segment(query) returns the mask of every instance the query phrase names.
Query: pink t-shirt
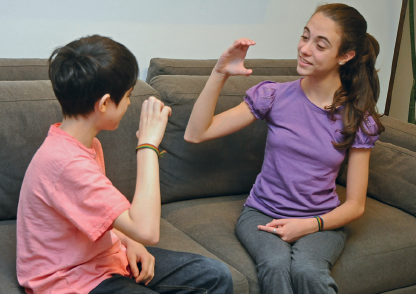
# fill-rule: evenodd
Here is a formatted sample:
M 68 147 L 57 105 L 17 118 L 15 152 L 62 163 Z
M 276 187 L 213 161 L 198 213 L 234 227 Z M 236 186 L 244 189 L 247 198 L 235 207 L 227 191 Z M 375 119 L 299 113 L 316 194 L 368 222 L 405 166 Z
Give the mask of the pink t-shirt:
M 129 201 L 116 189 L 105 175 L 104 159 L 101 144 L 95 137 L 91 149 L 86 147 L 62 130 L 56 125 L 51 126 L 47 137 L 33 158 L 26 172 L 21 189 L 17 218 L 17 275 L 19 283 L 26 288 L 26 293 L 88 293 L 100 283 L 114 274 L 129 275 L 128 263 L 124 247 L 116 235 L 111 231 L 113 222 L 119 215 L 130 207 Z

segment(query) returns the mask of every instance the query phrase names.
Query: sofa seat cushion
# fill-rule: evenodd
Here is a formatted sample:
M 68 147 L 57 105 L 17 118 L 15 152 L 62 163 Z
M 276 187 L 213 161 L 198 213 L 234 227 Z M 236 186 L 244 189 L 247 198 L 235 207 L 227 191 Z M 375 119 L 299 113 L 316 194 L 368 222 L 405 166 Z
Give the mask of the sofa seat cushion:
M 227 264 L 231 266 L 244 275 L 247 279 L 251 293 L 260 293 L 260 289 L 257 280 L 256 268 L 254 263 L 249 255 L 238 240 L 234 233 L 236 222 L 241 212 L 244 202 L 248 195 L 244 195 L 228 196 L 191 200 L 166 204 L 162 206 L 162 217 L 171 223 L 209 251 Z
M 18 283 L 16 273 L 16 221 L 12 220 L 7 221 L 1 221 L 0 224 L 0 262 L 0 293 L 15 294 L 23 294 L 25 293 L 24 289 Z
M 333 269 L 332 274 L 341 289 L 340 293 L 377 293 L 407 287 L 416 284 L 416 233 L 416 218 L 407 213 L 371 198 L 367 196 L 365 212 L 361 218 L 346 226 L 348 235 L 346 245 L 340 258 Z M 337 186 L 337 192 L 342 202 L 345 198 L 346 189 L 342 186 Z
M 402 211 L 367 197 L 365 214 L 362 218 L 346 226 L 348 234 L 347 241 L 343 252 L 333 269 L 332 274 L 339 287 L 342 294 L 363 293 L 369 294 L 383 292 L 416 284 L 415 268 L 416 264 L 416 233 L 416 218 Z M 256 271 L 256 267 L 248 254 L 235 236 L 235 226 L 247 195 L 241 195 L 192 200 L 166 204 L 162 206 L 162 217 L 167 220 L 211 252 L 246 276 L 250 287 L 250 293 L 259 293 Z M 345 188 L 341 186 L 336 187 L 341 199 L 345 199 Z
M 188 252 L 198 254 L 224 262 L 224 261 L 199 244 L 180 230 L 176 228 L 170 223 L 162 218 L 161 223 L 161 232 L 160 241 L 156 247 L 175 251 Z M 232 274 L 233 282 L 234 293 L 244 294 L 249 293 L 249 289 L 247 280 L 242 273 L 241 273 L 232 266 L 225 262 L 229 268 Z

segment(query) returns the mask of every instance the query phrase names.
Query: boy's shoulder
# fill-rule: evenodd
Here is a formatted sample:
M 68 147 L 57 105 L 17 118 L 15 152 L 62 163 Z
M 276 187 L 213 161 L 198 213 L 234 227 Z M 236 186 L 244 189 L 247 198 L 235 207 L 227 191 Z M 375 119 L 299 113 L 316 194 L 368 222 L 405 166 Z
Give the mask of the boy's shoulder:
M 98 139 L 94 138 L 92 148 L 88 148 L 83 145 L 64 131 L 58 128 L 59 125 L 55 124 L 50 127 L 48 134 L 45 140 L 34 156 L 28 168 L 27 174 L 32 174 L 32 176 L 46 176 L 51 179 L 57 176 L 70 164 L 75 162 L 92 161 L 101 163 L 102 160 L 97 160 L 97 156 L 102 159 L 102 148 Z

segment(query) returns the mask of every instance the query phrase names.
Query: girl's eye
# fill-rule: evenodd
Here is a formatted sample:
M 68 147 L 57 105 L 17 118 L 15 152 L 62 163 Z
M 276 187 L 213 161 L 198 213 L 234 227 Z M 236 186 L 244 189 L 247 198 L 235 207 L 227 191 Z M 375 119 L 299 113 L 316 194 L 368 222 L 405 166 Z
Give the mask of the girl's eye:
M 318 49 L 322 50 L 325 49 L 324 47 L 318 44 L 318 46 L 317 44 Z
M 307 40 L 308 38 L 308 37 L 303 35 L 300 37 L 304 40 Z

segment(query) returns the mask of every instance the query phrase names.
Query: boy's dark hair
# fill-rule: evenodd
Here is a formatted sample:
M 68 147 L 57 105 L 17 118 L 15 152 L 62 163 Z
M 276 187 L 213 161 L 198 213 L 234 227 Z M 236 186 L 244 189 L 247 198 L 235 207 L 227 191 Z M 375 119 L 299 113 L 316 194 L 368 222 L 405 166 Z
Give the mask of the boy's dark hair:
M 61 106 L 64 117 L 68 117 L 87 116 L 93 112 L 95 103 L 106 94 L 110 94 L 110 98 L 117 106 L 127 91 L 134 86 L 138 77 L 139 70 L 136 58 L 125 46 L 108 38 L 97 35 L 93 35 L 78 39 L 62 47 L 55 49 L 49 60 L 49 76 L 56 96 Z

